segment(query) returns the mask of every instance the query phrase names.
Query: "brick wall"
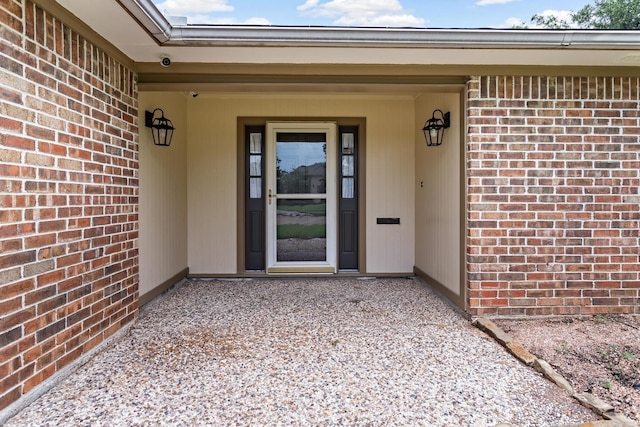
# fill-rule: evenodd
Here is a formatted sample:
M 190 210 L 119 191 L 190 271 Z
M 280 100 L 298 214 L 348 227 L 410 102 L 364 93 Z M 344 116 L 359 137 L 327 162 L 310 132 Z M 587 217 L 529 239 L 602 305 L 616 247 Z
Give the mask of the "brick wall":
M 0 133 L 0 411 L 136 318 L 138 302 L 138 183 L 137 98 L 133 72 L 64 24 L 28 0 L 8 0 L 0 2 Z
M 638 78 L 505 77 L 500 76 L 471 77 L 468 87 L 468 232 L 467 236 L 468 296 L 472 315 L 518 316 L 523 315 L 588 315 L 600 313 L 640 313 L 640 262 L 639 258 L 640 178 L 640 82 Z

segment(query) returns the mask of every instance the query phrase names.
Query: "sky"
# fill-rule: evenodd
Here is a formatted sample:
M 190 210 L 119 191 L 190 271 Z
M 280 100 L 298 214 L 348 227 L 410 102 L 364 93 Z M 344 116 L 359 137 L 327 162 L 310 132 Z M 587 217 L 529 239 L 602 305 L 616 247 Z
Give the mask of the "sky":
M 535 28 L 530 19 L 535 14 L 549 14 L 567 18 L 569 11 L 576 11 L 593 2 L 586 0 L 399 0 L 153 0 L 160 11 L 169 16 L 187 17 L 189 24 L 233 24 L 325 26 L 374 27 L 463 28 L 509 28 L 523 23 Z

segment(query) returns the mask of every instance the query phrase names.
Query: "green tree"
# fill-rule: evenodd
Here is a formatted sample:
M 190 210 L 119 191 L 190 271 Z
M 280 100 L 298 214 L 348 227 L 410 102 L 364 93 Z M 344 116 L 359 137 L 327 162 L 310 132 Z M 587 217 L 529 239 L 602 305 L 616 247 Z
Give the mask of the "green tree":
M 575 26 L 585 29 L 599 29 L 640 30 L 640 0 L 595 0 L 594 4 L 588 4 L 576 12 L 571 12 L 571 21 L 567 21 L 554 16 L 544 16 L 537 14 L 532 17 L 531 21 L 536 24 L 545 28 L 554 29 L 567 29 Z
M 571 22 L 565 20 L 553 15 L 545 16 L 538 14 L 534 14 L 531 19 L 531 22 L 537 25 L 547 29 L 567 29 L 571 28 Z

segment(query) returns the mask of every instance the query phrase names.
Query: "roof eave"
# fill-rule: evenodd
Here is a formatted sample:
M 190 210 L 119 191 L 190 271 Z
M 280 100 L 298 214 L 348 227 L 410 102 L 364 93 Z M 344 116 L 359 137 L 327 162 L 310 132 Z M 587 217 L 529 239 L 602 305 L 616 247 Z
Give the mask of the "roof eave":
M 171 24 L 152 2 L 151 0 L 116 0 L 160 45 L 166 44 L 171 42 L 171 36 L 174 31 Z
M 226 46 L 225 45 L 286 47 L 291 46 L 327 47 L 372 47 L 417 48 L 500 49 L 520 48 L 537 49 L 640 49 L 640 36 L 638 32 L 626 31 L 556 30 L 507 30 L 485 29 L 439 29 L 308 27 L 242 26 L 190 26 L 172 27 L 170 38 L 164 45 Z
M 392 28 L 280 26 L 200 25 L 173 26 L 150 0 L 117 0 L 147 31 L 159 45 L 172 46 L 256 46 L 286 47 L 290 46 L 329 47 L 407 47 L 475 49 L 501 49 L 519 48 L 542 49 L 640 49 L 640 34 L 636 31 L 493 29 L 450 29 Z

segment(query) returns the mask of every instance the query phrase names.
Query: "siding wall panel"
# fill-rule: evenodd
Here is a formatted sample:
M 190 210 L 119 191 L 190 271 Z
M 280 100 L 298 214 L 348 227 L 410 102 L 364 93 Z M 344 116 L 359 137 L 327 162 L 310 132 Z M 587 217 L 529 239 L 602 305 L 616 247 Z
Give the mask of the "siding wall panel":
M 188 101 L 189 140 L 188 157 L 188 248 L 190 272 L 194 274 L 236 274 L 237 256 L 237 162 L 228 159 L 237 159 L 237 117 L 269 117 L 292 121 L 297 117 L 365 117 L 367 121 L 366 187 L 367 191 L 367 267 L 369 273 L 411 273 L 414 263 L 413 251 L 414 241 L 414 129 L 413 98 L 408 96 L 308 95 L 234 95 L 222 96 L 203 94 Z M 382 226 L 376 224 L 376 217 L 401 217 L 401 226 Z
M 171 146 L 167 147 L 154 146 L 150 129 L 141 126 L 140 135 L 140 296 L 146 295 L 187 268 L 187 144 L 186 95 L 179 93 L 147 93 L 140 93 L 140 121 L 144 122 L 144 110 L 152 111 L 156 108 L 161 108 L 167 118 L 171 120 L 175 128 Z
M 461 295 L 461 218 L 462 214 L 461 197 L 462 186 L 461 177 L 463 143 L 460 136 L 461 104 L 461 95 L 457 93 L 447 94 L 428 93 L 420 96 L 416 102 L 416 207 L 416 267 L 437 281 L 455 295 Z M 423 124 L 432 114 L 435 109 L 440 109 L 445 112 L 450 111 L 452 120 L 451 127 L 445 131 L 445 140 L 440 147 L 427 147 L 421 129 Z

